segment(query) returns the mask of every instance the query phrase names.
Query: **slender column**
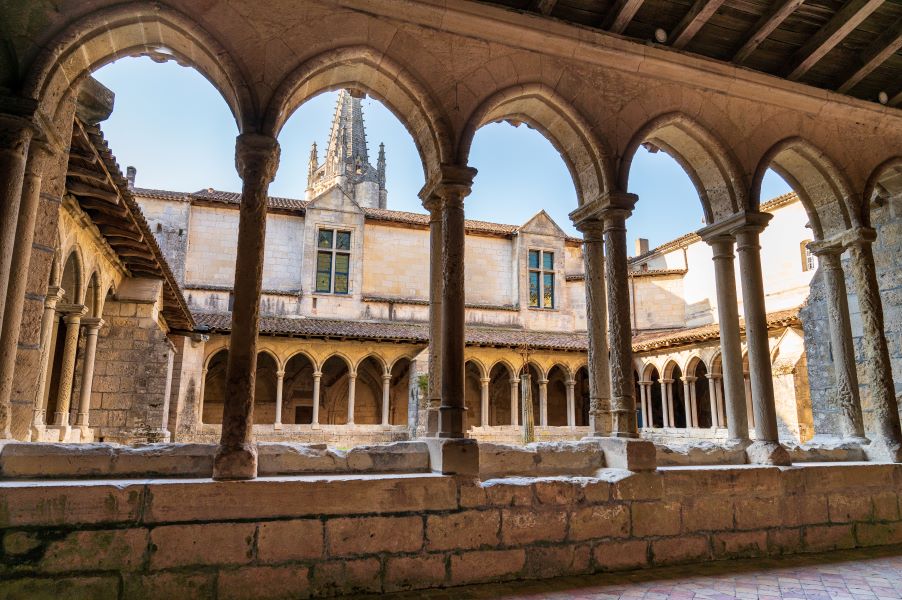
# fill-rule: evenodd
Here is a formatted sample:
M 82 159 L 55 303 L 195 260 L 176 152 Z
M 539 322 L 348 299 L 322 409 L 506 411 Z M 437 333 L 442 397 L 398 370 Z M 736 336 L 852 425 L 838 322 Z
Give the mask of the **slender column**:
M 670 419 L 671 409 L 669 397 L 670 381 L 672 380 L 661 379 L 659 382 L 661 388 L 662 408 L 663 417 L 662 422 L 662 427 L 670 427 L 671 417 Z
M 610 344 L 611 410 L 611 435 L 617 437 L 638 437 L 634 392 L 632 341 L 625 220 L 629 217 L 637 199 L 634 194 L 619 194 L 610 197 L 612 206 L 604 210 L 605 266 L 607 289 L 608 329 Z
M 56 410 L 54 425 L 61 428 L 68 428 L 72 389 L 80 329 L 81 316 L 87 311 L 86 307 L 78 305 L 67 305 L 65 309 L 66 315 L 64 319 L 66 327 L 64 345 L 59 378 Z M 66 441 L 64 432 L 61 432 L 61 441 Z
M 46 418 L 44 400 L 50 365 L 49 363 L 53 328 L 57 317 L 56 306 L 64 294 L 64 289 L 51 285 L 45 298 L 44 309 L 41 320 L 40 341 L 40 355 L 39 362 L 40 370 L 35 393 L 31 434 L 31 440 L 40 441 L 40 436 L 46 425 Z
M 315 427 L 319 425 L 320 388 L 322 372 L 318 371 L 314 371 L 313 376 L 312 409 L 312 425 Z
M 548 379 L 539 379 L 538 381 L 540 412 L 540 427 L 548 427 L 547 389 Z
M 683 389 L 683 399 L 686 425 L 686 429 L 694 426 L 694 419 L 692 413 L 692 406 L 690 384 L 688 377 L 684 376 L 682 377 Z
M 277 377 L 276 388 L 276 405 L 274 425 L 274 429 L 281 429 L 283 424 L 282 420 L 283 402 L 283 392 L 285 371 L 280 369 L 276 373 Z
M 0 438 L 9 437 L 10 419 L 10 404 L 17 351 L 27 285 L 36 218 L 39 204 L 43 171 L 50 153 L 50 147 L 42 140 L 31 140 L 29 149 L 17 218 L 15 243 L 12 249 L 6 302 L 3 315 L 0 315 L 2 332 L 0 336 Z
M 348 412 L 347 417 L 347 424 L 352 425 L 355 423 L 354 418 L 356 387 L 356 380 L 357 376 L 356 372 L 350 372 L 348 379 L 348 397 L 347 408 Z
M 441 404 L 441 383 L 442 365 L 441 360 L 442 318 L 442 289 L 443 285 L 442 270 L 443 255 L 442 244 L 442 224 L 441 199 L 436 195 L 432 195 L 422 202 L 430 215 L 430 254 L 429 323 L 430 341 L 428 351 L 428 379 L 427 422 L 426 426 L 427 434 L 434 435 L 438 433 L 438 411 Z
M 163 440 L 168 442 L 171 438 L 171 433 L 168 428 L 171 402 L 171 395 L 175 350 L 175 346 L 167 337 L 168 347 L 166 381 L 164 389 L 162 414 L 161 419 L 161 431 Z M 84 440 L 84 434 L 82 439 Z
M 639 384 L 640 402 L 642 418 L 643 427 L 645 428 L 649 427 L 649 414 L 647 408 L 647 395 L 646 384 L 644 381 L 640 381 Z
M 854 276 L 863 330 L 862 343 L 867 372 L 874 418 L 874 446 L 884 449 L 882 459 L 897 462 L 902 461 L 902 437 L 897 400 L 895 395 L 892 371 L 884 329 L 884 316 L 871 245 L 876 238 L 876 232 L 872 229 L 858 228 L 847 242 L 850 253 L 852 270 Z
M 382 396 L 383 394 L 382 405 L 382 426 L 389 426 L 390 402 L 390 391 L 391 373 L 385 373 L 382 377 L 383 385 Z
M 696 383 L 698 378 L 693 375 L 690 379 L 690 397 L 691 419 L 692 427 L 699 427 L 698 411 L 697 388 Z
M 709 392 L 709 400 L 712 424 L 711 427 L 715 428 L 720 425 L 717 402 L 716 382 L 714 378 L 710 373 L 707 376 Z
M 519 396 L 518 392 L 519 384 L 519 378 L 510 378 L 510 391 L 511 397 L 510 401 L 511 407 L 511 425 L 515 426 L 519 426 Z
M 835 245 L 819 247 L 813 243 L 808 245 L 818 258 L 818 267 L 824 278 L 834 371 L 836 403 L 840 410 L 843 436 L 861 442 L 865 442 L 865 436 L 859 390 L 858 376 L 855 358 L 845 278 L 841 264 L 842 246 Z
M 791 464 L 789 454 L 779 443 L 779 435 L 776 412 L 772 370 L 760 254 L 759 234 L 774 215 L 767 213 L 747 213 L 743 216 L 744 224 L 736 230 L 737 252 L 739 259 L 745 321 L 745 329 L 749 366 L 754 424 L 757 444 L 765 446 L 766 462 L 770 464 Z
M 595 219 L 580 222 L 575 225 L 583 233 L 584 245 L 586 308 L 587 314 L 589 393 L 589 436 L 607 435 L 611 431 L 610 414 L 610 373 L 607 328 L 607 306 L 604 264 L 604 226 L 602 221 Z
M 464 199 L 469 193 L 476 170 L 465 167 L 443 166 L 442 177 L 436 189 L 442 201 L 442 313 L 441 326 L 442 332 L 441 347 L 442 351 L 441 402 L 439 410 L 439 427 L 438 436 L 444 438 L 464 438 L 465 363 L 464 359 L 465 339 L 465 293 L 464 264 L 465 248 Z
M 104 322 L 102 318 L 85 318 L 81 320 L 85 327 L 85 345 L 80 395 L 76 421 L 76 425 L 82 428 L 82 440 L 85 440 L 85 433 L 89 426 L 89 417 L 98 333 Z
M 725 409 L 724 392 L 722 376 L 715 376 L 715 386 L 718 421 L 721 427 L 727 427 L 728 424 Z
M 244 133 L 238 136 L 236 143 L 236 167 L 242 180 L 242 189 L 239 218 L 233 306 L 220 445 L 214 458 L 213 479 L 253 479 L 257 473 L 257 450 L 252 438 L 253 409 L 257 353 L 257 341 L 264 254 L 268 186 L 275 174 L 279 160 L 279 144 L 274 138 L 252 133 Z
M 749 372 L 745 371 L 743 375 L 746 403 L 746 410 L 749 427 L 754 429 L 755 425 L 755 420 L 752 405 L 752 390 Z
M 565 382 L 566 390 L 567 414 L 567 425 L 571 428 L 575 427 L 575 380 L 569 379 Z
M 480 407 L 481 419 L 480 419 L 482 427 L 489 427 L 489 387 L 491 379 L 488 377 L 483 377 L 480 379 L 481 387 L 481 402 Z
M 733 247 L 733 238 L 728 235 L 717 235 L 705 240 L 712 246 L 717 293 L 717 303 L 720 334 L 721 356 L 726 403 L 728 434 L 730 440 L 746 442 L 749 438 L 749 431 L 746 408 L 738 317 L 738 308 L 736 292 Z
M 17 231 L 17 223 L 29 148 L 35 129 L 33 122 L 20 116 L 0 113 L 0 329 L 3 328 L 10 272 Z M 4 437 L 9 437 L 9 405 L 0 404 L 0 424 L 3 428 L 0 434 Z
M 652 391 L 652 381 L 644 381 L 641 385 L 645 398 L 645 405 L 646 415 L 645 426 L 649 428 L 654 427 L 653 420 Z
M 198 396 L 200 401 L 196 403 L 195 413 L 196 423 L 203 423 L 203 406 L 205 399 L 205 388 L 208 369 L 206 367 L 202 370 L 200 388 Z

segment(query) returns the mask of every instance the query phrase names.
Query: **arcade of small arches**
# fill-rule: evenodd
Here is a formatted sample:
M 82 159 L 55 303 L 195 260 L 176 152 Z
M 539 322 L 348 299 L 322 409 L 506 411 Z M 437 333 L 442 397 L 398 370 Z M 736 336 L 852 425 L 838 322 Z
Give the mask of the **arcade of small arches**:
M 617 60 L 585 68 L 577 52 L 541 60 L 512 44 L 502 61 L 486 61 L 475 51 L 473 63 L 448 74 L 430 44 L 469 43 L 464 36 L 412 29 L 404 49 L 318 43 L 274 66 L 239 39 L 231 39 L 228 51 L 218 40 L 215 16 L 198 25 L 187 2 L 179 10 L 158 5 L 115 5 L 84 15 L 62 9 L 46 27 L 47 37 L 18 56 L 29 57 L 1 119 L 9 154 L 0 165 L 0 178 L 11 184 L 2 187 L 0 230 L 0 297 L 4 297 L 11 272 L 28 264 L 12 264 L 10 250 L 23 235 L 15 227 L 25 171 L 42 173 L 40 155 L 65 152 L 53 127 L 64 105 L 91 71 L 123 55 L 145 54 L 182 61 L 199 69 L 221 91 L 237 122 L 236 165 L 243 183 L 230 347 L 226 363 L 222 436 L 214 475 L 226 478 L 254 477 L 257 461 L 249 447 L 257 368 L 286 372 L 306 368 L 320 373 L 347 370 L 347 413 L 337 403 L 327 408 L 328 418 L 356 420 L 355 379 L 362 376 L 347 363 L 303 365 L 303 359 L 283 363 L 259 352 L 257 342 L 265 218 L 265 196 L 279 164 L 278 134 L 287 117 L 307 99 L 324 91 L 352 86 L 386 103 L 406 126 L 420 149 L 426 183 L 420 195 L 431 217 L 430 337 L 433 349 L 428 398 L 437 423 L 430 433 L 445 438 L 463 438 L 467 421 L 464 280 L 464 200 L 474 185 L 475 170 L 467 166 L 471 134 L 486 123 L 506 119 L 525 121 L 544 133 L 561 153 L 572 174 L 580 203 L 570 216 L 585 239 L 589 358 L 587 367 L 589 425 L 592 436 L 638 437 L 627 266 L 626 221 L 639 198 L 629 192 L 630 163 L 637 148 L 647 141 L 671 154 L 686 170 L 696 187 L 708 223 L 699 233 L 714 251 L 725 419 L 730 438 L 747 442 L 749 415 L 753 416 L 757 451 L 749 459 L 785 465 L 790 460 L 778 441 L 758 238 L 770 217 L 758 211 L 761 178 L 772 167 L 797 190 L 808 212 L 815 241 L 811 245 L 825 267 L 837 386 L 847 392 L 843 413 L 845 434 L 884 446 L 890 460 L 902 459 L 902 440 L 872 248 L 877 233 L 869 227 L 867 190 L 876 190 L 902 158 L 887 154 L 901 147 L 897 113 L 848 100 L 841 110 L 824 113 L 822 96 L 810 97 L 802 87 L 786 91 L 790 108 L 758 101 L 768 79 L 751 74 L 738 84 L 726 75 L 705 74 L 729 88 L 729 103 L 712 102 L 709 91 L 685 82 L 678 68 L 642 54 L 649 69 L 631 74 Z M 864 432 L 844 273 L 850 265 L 858 295 L 874 429 Z M 390 396 L 395 369 L 374 360 L 372 406 L 382 407 L 365 418 L 384 423 L 394 419 Z M 660 418 L 677 423 L 680 389 L 668 383 L 677 377 L 698 377 L 699 364 L 690 375 L 668 366 L 658 377 L 667 385 Z M 751 403 L 746 401 L 734 262 L 737 254 L 743 300 Z M 547 419 L 560 418 L 547 399 L 552 373 L 538 372 L 538 398 L 546 400 Z M 698 385 L 689 387 L 689 422 L 702 422 Z M 592 93 L 606 87 L 605 69 L 616 69 L 624 93 Z M 638 103 L 634 93 L 656 69 L 663 80 Z M 494 372 L 478 371 L 481 397 L 492 396 Z M 501 419 L 489 400 L 480 407 L 479 419 Z M 638 56 L 627 42 L 607 40 L 623 55 Z M 267 81 L 258 85 L 243 74 L 266 71 Z M 568 421 L 577 419 L 576 401 L 568 403 Z M 647 392 L 655 421 L 655 392 Z M 255 389 L 273 387 L 271 376 Z M 469 94 L 443 92 L 459 86 Z M 377 393 L 380 379 L 390 392 Z M 469 78 L 480 67 L 487 76 Z

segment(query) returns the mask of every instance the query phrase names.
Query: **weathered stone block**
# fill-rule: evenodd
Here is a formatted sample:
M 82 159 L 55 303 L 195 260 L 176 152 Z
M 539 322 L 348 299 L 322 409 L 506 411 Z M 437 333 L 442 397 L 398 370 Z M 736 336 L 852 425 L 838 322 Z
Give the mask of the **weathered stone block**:
M 802 528 L 785 528 L 783 529 L 771 529 L 767 531 L 768 553 L 776 555 L 798 553 L 802 545 Z
M 42 543 L 40 538 L 36 532 L 18 531 L 8 531 L 3 534 L 3 553 L 9 556 L 16 557 L 28 554 L 40 547 Z
M 83 481 L 69 484 L 46 482 L 0 482 L 0 527 L 54 526 L 88 524 L 111 524 L 137 521 L 144 499 L 144 487 L 140 484 L 115 485 L 104 482 Z
M 855 548 L 856 543 L 851 523 L 841 525 L 814 525 L 803 528 L 803 543 L 805 551 L 814 552 L 818 552 L 839 549 Z
M 835 523 L 845 523 L 855 521 L 865 521 L 871 519 L 873 513 L 871 499 L 869 495 L 841 494 L 836 494 L 828 496 L 830 522 Z
M 618 500 L 652 500 L 662 498 L 664 490 L 662 476 L 656 472 L 632 473 L 624 471 L 603 471 L 599 473 L 599 478 L 612 483 L 611 498 Z
M 148 533 L 146 529 L 131 529 L 88 531 L 78 531 L 70 533 L 63 538 L 50 543 L 44 553 L 39 567 L 42 571 L 52 572 L 110 570 L 128 571 L 141 568 L 148 543 Z
M 782 515 L 780 509 L 780 502 L 778 498 L 761 498 L 751 497 L 736 500 L 734 510 L 735 520 L 737 529 L 755 529 L 780 526 L 782 520 Z
M 374 554 L 384 552 L 416 552 L 422 548 L 424 539 L 423 530 L 423 518 L 418 516 L 408 517 L 376 517 L 338 518 L 327 521 L 326 525 L 327 549 L 328 555 L 335 557 Z
M 786 496 L 781 501 L 782 522 L 784 526 L 794 526 L 827 523 L 829 519 L 828 505 L 826 496 L 800 493 Z
M 174 525 L 157 527 L 151 530 L 151 548 L 150 569 L 161 569 L 193 565 L 238 564 L 248 563 L 252 558 L 252 549 L 255 532 L 255 525 L 246 523 L 214 523 L 197 525 Z
M 169 600 L 175 598 L 206 598 L 213 597 L 215 588 L 213 573 L 183 572 L 158 572 L 149 575 L 139 574 L 128 574 L 123 577 L 124 587 L 124 598 L 139 598 L 143 600 Z
M 534 501 L 533 480 L 521 478 L 490 480 L 483 482 L 483 489 L 485 493 L 487 504 L 493 506 L 531 506 Z
M 386 592 L 425 587 L 437 587 L 444 583 L 446 576 L 446 560 L 444 555 L 434 554 L 408 557 L 387 557 L 385 567 L 384 584 Z
M 261 523 L 258 530 L 258 559 L 264 562 L 280 562 L 294 560 L 316 559 L 323 556 L 323 525 L 321 521 L 310 519 L 306 520 L 281 521 Z
M 600 570 L 608 571 L 642 567 L 649 565 L 648 548 L 648 543 L 641 540 L 603 542 L 596 545 L 593 551 L 593 560 Z
M 381 590 L 380 576 L 381 564 L 377 558 L 366 558 L 368 559 L 328 561 L 315 564 L 312 569 L 310 591 L 313 596 L 325 596 L 347 594 L 373 593 Z
M 748 532 L 720 532 L 712 535 L 711 540 L 714 556 L 718 558 L 745 558 L 761 556 L 767 553 L 767 531 L 750 531 Z
M 459 585 L 489 581 L 496 581 L 510 579 L 517 577 L 525 567 L 526 553 L 524 549 L 515 549 L 511 550 L 497 550 L 475 551 L 452 555 L 450 567 L 451 572 L 450 585 Z
M 459 502 L 461 508 L 473 508 L 486 506 L 488 502 L 485 490 L 479 481 L 462 481 L 459 490 L 460 498 Z
M 872 495 L 872 499 L 874 510 L 874 518 L 879 521 L 895 521 L 899 519 L 898 498 L 896 494 L 892 492 L 885 492 Z
M 688 503 L 682 504 L 682 523 L 683 531 L 689 533 L 701 531 L 716 531 L 732 529 L 734 522 L 732 498 L 724 496 L 694 498 Z
M 566 545 L 562 546 L 538 547 L 530 547 L 526 549 L 526 564 L 523 575 L 529 578 L 544 578 L 583 574 L 590 571 L 590 547 L 586 545 Z
M 683 536 L 678 538 L 668 538 L 652 541 L 651 548 L 654 564 L 663 565 L 708 559 L 710 552 L 707 538 L 702 536 Z
M 309 597 L 308 567 L 295 565 L 288 566 L 252 566 L 239 568 L 235 570 L 225 569 L 220 570 L 217 580 L 218 588 L 217 598 L 223 600 L 279 600 Z
M 630 531 L 630 516 L 629 507 L 624 504 L 613 504 L 609 505 L 597 505 L 578 508 L 570 514 L 569 540 L 579 541 L 591 539 L 628 536 Z
M 431 515 L 426 518 L 426 544 L 427 550 L 441 550 L 472 549 L 487 545 L 493 546 L 498 544 L 501 518 L 499 510 L 488 510 L 478 511 L 473 510 L 447 515 Z
M 856 537 L 860 546 L 873 546 L 895 544 L 902 543 L 902 523 L 858 523 L 855 526 Z
M 117 575 L 110 576 L 82 577 L 31 578 L 12 579 L 3 583 L 3 593 L 5 598 L 16 599 L 35 599 L 39 598 L 58 599 L 68 599 L 115 600 L 119 594 L 119 583 Z
M 563 541 L 566 535 L 567 525 L 567 513 L 562 510 L 537 511 L 533 509 L 523 508 L 502 509 L 502 526 L 501 531 L 502 543 L 506 545 L 516 545 L 527 544 L 538 541 L 548 542 Z
M 680 533 L 681 527 L 681 505 L 676 502 L 636 502 L 631 504 L 632 522 L 632 535 L 636 537 L 659 536 L 676 535 Z
M 349 470 L 353 471 L 374 472 L 426 472 L 430 470 L 430 458 L 428 445 L 422 442 L 398 442 L 373 446 L 358 446 L 350 449 L 347 454 L 347 462 Z

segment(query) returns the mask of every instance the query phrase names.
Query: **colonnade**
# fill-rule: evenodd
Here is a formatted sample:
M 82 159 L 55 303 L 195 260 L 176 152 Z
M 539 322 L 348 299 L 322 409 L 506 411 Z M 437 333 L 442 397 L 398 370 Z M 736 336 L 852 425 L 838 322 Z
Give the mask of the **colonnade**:
M 660 386 L 660 395 L 662 403 L 662 427 L 673 428 L 678 426 L 674 417 L 674 396 L 673 391 L 675 385 L 682 385 L 683 393 L 684 412 L 686 416 L 686 422 L 685 427 L 697 428 L 702 426 L 699 421 L 701 401 L 698 397 L 696 382 L 700 379 L 696 376 L 684 375 L 679 380 L 662 378 L 656 382 L 648 380 L 641 380 L 637 382 L 640 395 L 639 409 L 646 427 L 653 427 L 652 386 L 656 385 Z M 708 386 L 708 400 L 711 419 L 711 428 L 719 428 L 727 426 L 724 410 L 723 388 L 720 383 L 721 375 L 716 373 L 708 373 L 703 376 Z
M 510 384 L 510 425 L 516 427 L 520 426 L 520 378 L 512 377 L 508 380 Z M 489 403 L 491 377 L 480 377 L 480 417 L 481 427 L 493 427 L 489 423 L 490 408 Z M 538 402 L 539 406 L 538 425 L 542 427 L 548 427 L 548 386 L 549 380 L 543 377 L 536 381 L 539 393 Z M 566 393 L 566 411 L 567 427 L 574 428 L 576 419 L 575 394 L 576 380 L 569 376 L 564 382 Z

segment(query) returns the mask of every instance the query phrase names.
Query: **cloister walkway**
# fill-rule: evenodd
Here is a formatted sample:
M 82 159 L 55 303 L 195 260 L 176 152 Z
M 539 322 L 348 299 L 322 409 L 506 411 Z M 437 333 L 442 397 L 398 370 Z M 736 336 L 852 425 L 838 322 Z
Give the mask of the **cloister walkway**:
M 713 562 L 703 565 L 689 565 L 623 573 L 601 574 L 536 581 L 480 585 L 438 590 L 427 590 L 378 596 L 390 600 L 484 599 L 519 600 L 557 599 L 562 600 L 611 600 L 622 598 L 654 600 L 723 599 L 850 600 L 867 599 L 878 600 L 902 598 L 902 546 L 868 549 L 764 559 Z

